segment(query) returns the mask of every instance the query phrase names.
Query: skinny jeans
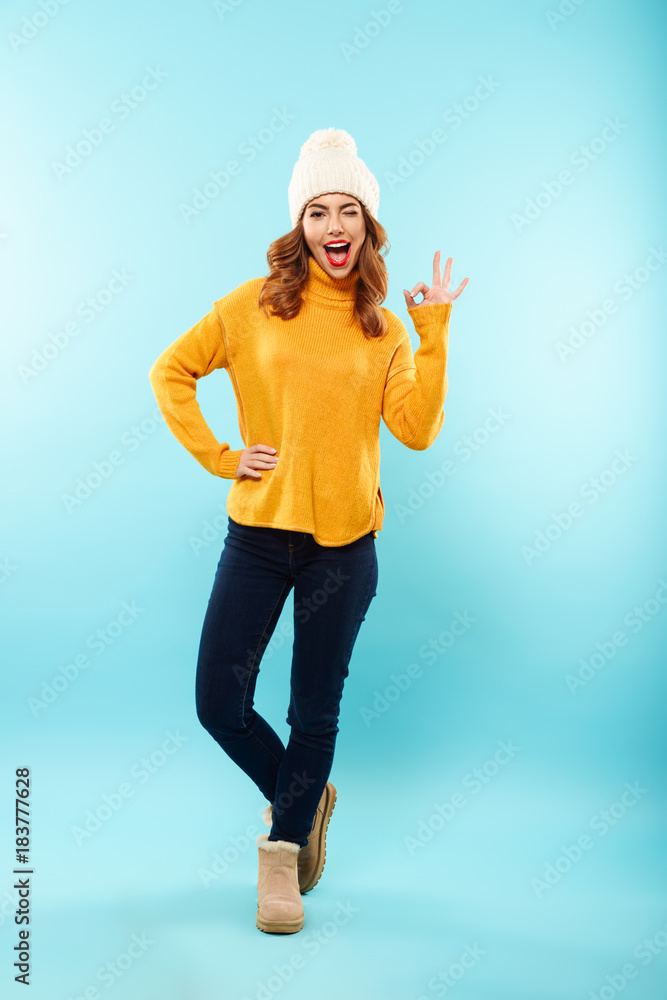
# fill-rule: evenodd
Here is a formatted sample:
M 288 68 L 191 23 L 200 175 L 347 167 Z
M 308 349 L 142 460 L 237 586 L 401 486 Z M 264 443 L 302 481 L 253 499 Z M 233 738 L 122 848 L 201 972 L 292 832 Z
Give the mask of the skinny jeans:
M 321 546 L 310 533 L 270 527 L 242 525 L 228 516 L 228 528 L 204 619 L 196 670 L 196 708 L 199 721 L 229 757 L 249 776 L 273 807 L 269 840 L 287 840 L 305 846 L 332 767 L 343 688 L 357 635 L 377 590 L 378 566 L 373 531 L 344 546 Z M 291 731 L 286 748 L 269 723 L 253 708 L 255 689 L 262 657 L 271 639 L 287 597 L 294 590 L 293 637 L 289 702 L 286 719 Z

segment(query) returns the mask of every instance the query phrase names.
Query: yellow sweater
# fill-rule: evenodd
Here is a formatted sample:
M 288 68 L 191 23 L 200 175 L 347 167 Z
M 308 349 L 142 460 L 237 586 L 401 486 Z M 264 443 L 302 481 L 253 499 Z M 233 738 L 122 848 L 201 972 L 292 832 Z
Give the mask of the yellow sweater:
M 308 279 L 299 315 L 286 321 L 277 316 L 265 316 L 257 301 L 263 278 L 250 279 L 214 303 L 212 310 L 166 349 L 154 363 L 148 375 L 161 412 L 174 436 L 210 473 L 233 481 L 225 506 L 232 519 L 246 525 L 267 526 L 310 533 L 321 546 L 346 545 L 372 530 L 374 539 L 382 526 L 385 508 L 380 483 L 379 425 L 381 415 L 392 434 L 410 449 L 424 450 L 432 444 L 442 428 L 448 381 L 446 370 L 451 303 L 423 304 L 408 310 L 421 342 L 414 356 L 406 327 L 394 313 L 382 306 L 389 327 L 383 337 L 367 338 L 352 314 L 359 269 L 342 278 L 331 277 L 310 255 Z M 260 469 L 261 479 L 235 475 L 242 450 L 218 441 L 205 421 L 196 398 L 196 380 L 218 368 L 226 368 L 235 393 L 240 433 L 245 448 L 260 443 L 276 448 L 278 460 L 273 470 Z

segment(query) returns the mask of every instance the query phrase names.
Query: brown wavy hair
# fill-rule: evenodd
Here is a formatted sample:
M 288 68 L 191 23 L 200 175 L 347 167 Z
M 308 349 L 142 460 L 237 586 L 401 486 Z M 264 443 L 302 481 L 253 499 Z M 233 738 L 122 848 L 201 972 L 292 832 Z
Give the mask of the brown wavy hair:
M 259 304 L 267 316 L 266 303 L 273 314 L 287 320 L 298 315 L 302 302 L 302 292 L 309 279 L 309 258 L 312 254 L 305 239 L 302 214 L 295 227 L 288 233 L 272 242 L 267 252 L 267 259 L 270 273 L 265 279 L 259 294 Z M 387 321 L 380 307 L 387 295 L 388 277 L 384 258 L 391 248 L 383 226 L 368 213 L 364 205 L 360 203 L 366 226 L 366 236 L 356 264 L 359 274 L 353 313 L 368 338 L 382 336 L 387 328 Z

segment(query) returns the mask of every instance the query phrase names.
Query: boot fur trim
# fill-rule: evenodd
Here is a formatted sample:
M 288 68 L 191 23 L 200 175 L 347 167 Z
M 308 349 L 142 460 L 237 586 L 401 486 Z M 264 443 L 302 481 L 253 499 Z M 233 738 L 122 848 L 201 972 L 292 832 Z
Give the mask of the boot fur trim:
M 269 833 L 261 833 L 256 839 L 256 843 L 259 848 L 268 852 L 277 852 L 283 849 L 293 853 L 298 853 L 301 849 L 301 845 L 294 842 L 282 840 L 268 841 Z
M 262 819 L 265 825 L 270 828 L 272 825 L 272 805 L 267 805 L 262 811 Z

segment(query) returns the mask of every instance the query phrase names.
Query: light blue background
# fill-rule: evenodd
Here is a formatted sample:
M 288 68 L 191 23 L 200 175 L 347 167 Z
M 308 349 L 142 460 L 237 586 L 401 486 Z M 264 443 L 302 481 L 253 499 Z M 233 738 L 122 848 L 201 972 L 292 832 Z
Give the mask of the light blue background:
M 13 768 L 32 768 L 32 1000 L 104 996 L 117 1000 L 288 997 L 417 999 L 453 994 L 471 1000 L 660 999 L 667 983 L 667 910 L 665 906 L 664 669 L 667 563 L 664 529 L 664 262 L 652 253 L 664 240 L 664 8 L 656 2 L 565 2 L 558 22 L 556 2 L 393 3 L 385 26 L 358 34 L 385 5 L 279 3 L 67 3 L 19 45 L 11 41 L 42 8 L 35 1 L 4 4 L 0 17 L 4 194 L 0 219 L 3 284 L 3 612 L 1 953 L 3 996 L 27 996 L 13 981 Z M 255 928 L 256 847 L 264 800 L 197 722 L 194 705 L 194 670 L 200 629 L 223 539 L 221 527 L 196 555 L 192 543 L 224 508 L 229 482 L 209 476 L 158 422 L 147 371 L 160 352 L 240 282 L 265 273 L 268 244 L 290 229 L 286 188 L 301 145 L 313 130 L 333 126 L 350 131 L 381 188 L 379 216 L 391 240 L 389 306 L 404 320 L 417 347 L 401 289 L 430 279 L 434 251 L 453 257 L 452 287 L 471 277 L 452 310 L 445 426 L 428 452 L 411 452 L 381 427 L 385 527 L 377 540 L 380 586 L 357 642 L 343 702 L 333 780 L 339 791 L 322 882 L 304 900 L 307 923 L 297 936 L 268 936 Z M 262 667 L 256 703 L 285 741 L 290 649 L 279 628 Z M 199 383 L 201 407 L 219 439 L 241 448 L 231 384 L 221 371 Z M 62 498 L 114 450 L 124 459 L 88 498 L 69 511 Z M 242 170 L 188 223 L 180 209 L 234 157 Z M 54 165 L 106 116 L 115 127 L 60 180 Z M 125 782 L 131 795 L 80 845 L 71 832 Z M 31 705 L 76 656 L 88 652 L 91 663 L 36 714 Z M 167 74 L 124 118 L 112 108 L 152 66 Z M 116 620 L 124 601 L 141 608 L 98 656 L 87 637 Z M 432 662 L 422 647 L 448 628 L 458 612 L 475 622 Z M 132 278 L 89 323 L 77 309 L 108 287 L 114 269 Z M 249 162 L 241 144 L 268 127 L 276 108 L 294 117 Z M 134 934 L 152 943 L 119 974 L 97 979 L 98 970 L 125 952 Z M 80 328 L 32 377 L 23 370 L 73 320 Z M 597 315 L 565 361 L 556 349 L 590 318 Z M 205 887 L 201 873 L 225 852 L 229 867 Z M 598 652 L 589 680 L 572 689 L 566 681 Z M 390 686 L 413 662 L 423 669 L 405 690 Z M 459 792 L 465 797 L 447 823 L 435 811 Z M 478 956 L 457 984 L 457 962 L 468 945 Z M 501 766 L 491 764 L 500 740 L 518 748 Z M 160 755 L 168 731 L 187 738 L 175 753 Z M 418 147 L 439 127 L 441 141 L 419 163 Z M 554 520 L 578 501 L 580 515 L 560 530 Z M 574 863 L 563 855 L 586 834 L 589 846 Z M 539 531 L 550 537 L 541 555 L 525 558 Z M 632 804 L 617 807 L 627 783 L 640 786 Z M 469 772 L 486 766 L 485 783 L 473 792 Z M 391 179 L 405 160 L 414 166 L 405 180 Z M 550 887 L 539 888 L 551 864 L 559 867 Z M 601 828 L 599 815 L 610 808 L 615 823 Z M 447 460 L 456 471 L 432 485 Z M 517 222 L 536 198 L 532 221 Z M 500 409 L 503 425 L 484 423 Z M 632 459 L 613 467 L 617 450 Z

